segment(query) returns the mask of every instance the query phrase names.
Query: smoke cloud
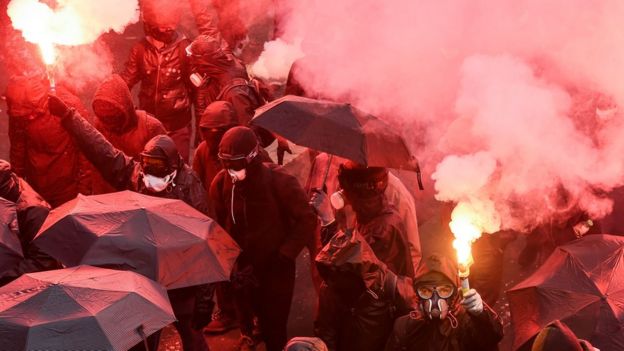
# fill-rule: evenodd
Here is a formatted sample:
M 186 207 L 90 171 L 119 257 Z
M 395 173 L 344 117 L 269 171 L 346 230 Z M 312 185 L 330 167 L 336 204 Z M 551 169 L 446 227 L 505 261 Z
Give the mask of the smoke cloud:
M 291 45 L 279 38 L 275 40 L 264 44 L 264 50 L 259 58 L 250 68 L 250 72 L 255 76 L 268 81 L 278 81 L 282 83 L 286 82 L 291 67 L 294 61 L 295 61 L 303 56 L 300 46 L 300 40 Z
M 295 74 L 306 91 L 350 102 L 401 127 L 434 180 L 438 200 L 463 203 L 462 210 L 473 209 L 475 216 L 494 218 L 487 230 L 508 229 L 527 230 L 553 218 L 563 218 L 578 209 L 597 219 L 611 211 L 611 202 L 604 194 L 624 182 L 623 162 L 619 162 L 624 146 L 620 138 L 623 116 L 615 106 L 624 104 L 624 88 L 619 79 L 624 70 L 624 47 L 618 44 L 624 36 L 624 28 L 619 24 L 624 15 L 624 3 L 616 0 L 588 2 L 580 0 L 539 1 L 487 0 L 400 1 L 380 2 L 348 0 L 282 1 L 288 15 L 280 21 L 285 42 L 303 37 L 302 48 L 306 58 Z

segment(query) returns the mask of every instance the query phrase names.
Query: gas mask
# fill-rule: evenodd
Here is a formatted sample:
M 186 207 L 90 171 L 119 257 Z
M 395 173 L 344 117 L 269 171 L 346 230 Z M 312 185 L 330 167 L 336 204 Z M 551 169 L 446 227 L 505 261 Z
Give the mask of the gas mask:
M 452 285 L 448 284 L 438 286 L 428 285 L 422 285 L 417 287 L 417 293 L 420 299 L 420 304 L 423 311 L 431 320 L 436 319 L 443 320 L 449 315 L 449 299 L 453 296 L 455 289 Z
M 232 182 L 236 182 L 244 180 L 246 177 L 246 169 L 244 168 L 240 170 L 228 169 L 227 170 L 228 173 L 232 179 Z
M 196 72 L 192 73 L 189 77 L 190 82 L 197 88 L 198 88 L 202 87 L 205 83 L 209 81 L 209 77 L 206 76 Z
M 145 187 L 149 190 L 153 192 L 158 193 L 163 191 L 167 189 L 170 185 L 175 186 L 173 182 L 177 174 L 177 170 L 175 170 L 168 175 L 164 177 L 159 177 L 152 175 L 143 173 L 142 177 Z

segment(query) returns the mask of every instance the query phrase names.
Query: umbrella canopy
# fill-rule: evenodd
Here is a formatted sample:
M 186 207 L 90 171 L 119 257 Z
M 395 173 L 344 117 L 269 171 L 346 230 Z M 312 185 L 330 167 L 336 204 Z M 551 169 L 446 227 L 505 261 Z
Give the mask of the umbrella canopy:
M 402 136 L 392 127 L 383 121 L 350 105 L 295 96 L 288 95 L 257 109 L 252 124 L 265 128 L 297 144 L 352 160 L 364 165 L 402 169 L 417 171 L 418 165 Z
M 66 269 L 26 274 L 0 289 L 0 339 L 3 343 L 0 348 L 8 350 L 126 350 L 142 340 L 141 332 L 148 336 L 176 320 L 165 289 L 149 279 L 132 272 L 120 271 L 87 266 L 80 266 Z
M 0 197 L 0 276 L 8 270 L 14 267 L 23 257 L 23 253 L 20 241 L 18 235 L 18 228 L 16 210 L 15 204 L 5 199 Z
M 134 271 L 160 283 L 168 289 L 178 288 L 221 281 L 229 280 L 231 270 L 240 250 L 234 240 L 214 221 L 182 201 L 153 197 L 128 191 L 87 197 L 82 195 L 52 211 L 33 241 L 41 249 L 67 266 L 83 264 Z
M 514 338 L 514 349 L 520 348 L 531 339 L 543 328 L 555 320 L 561 320 L 580 338 L 590 341 L 592 345 L 603 350 L 624 350 L 624 334 L 622 329 L 624 325 L 624 238 L 610 235 L 590 235 L 557 248 L 540 269 L 528 278 L 507 292 L 510 305 Z

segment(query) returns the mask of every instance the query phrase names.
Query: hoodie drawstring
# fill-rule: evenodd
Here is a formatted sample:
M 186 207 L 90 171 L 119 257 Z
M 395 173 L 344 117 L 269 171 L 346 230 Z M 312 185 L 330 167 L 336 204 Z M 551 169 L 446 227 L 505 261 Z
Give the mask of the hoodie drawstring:
M 234 200 L 236 183 L 234 180 L 233 183 L 231 194 L 231 216 L 234 224 L 238 224 L 236 222 L 234 210 Z

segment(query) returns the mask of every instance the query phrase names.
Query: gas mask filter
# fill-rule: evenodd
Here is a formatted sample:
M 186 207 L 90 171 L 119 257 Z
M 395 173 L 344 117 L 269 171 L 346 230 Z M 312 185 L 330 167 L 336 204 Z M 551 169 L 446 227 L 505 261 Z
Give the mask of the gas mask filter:
M 194 86 L 197 88 L 199 88 L 203 86 L 208 80 L 208 78 L 206 76 L 202 75 L 199 73 L 195 72 L 189 76 L 189 79 L 193 85 Z
M 332 206 L 335 210 L 340 210 L 344 208 L 346 203 L 343 190 L 341 190 L 334 192 L 330 197 L 330 202 Z

